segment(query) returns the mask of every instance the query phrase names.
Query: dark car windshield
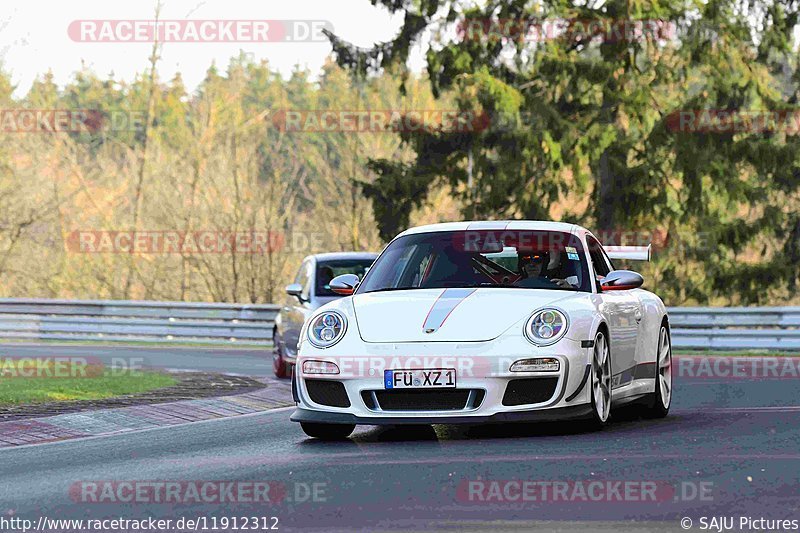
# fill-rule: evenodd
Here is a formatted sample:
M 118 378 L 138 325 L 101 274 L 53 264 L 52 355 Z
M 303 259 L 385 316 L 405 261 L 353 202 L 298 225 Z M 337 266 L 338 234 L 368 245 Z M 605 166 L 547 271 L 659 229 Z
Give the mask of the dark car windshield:
M 330 290 L 330 282 L 334 277 L 345 274 L 357 274 L 361 280 L 374 261 L 371 259 L 341 259 L 339 260 L 326 260 L 317 262 L 315 295 L 320 296 L 339 296 Z
M 581 291 L 592 292 L 585 253 L 579 237 L 565 232 L 521 230 L 517 231 L 469 231 L 424 233 L 407 235 L 393 241 L 375 263 L 359 287 L 357 293 L 393 290 L 428 288 L 475 287 L 507 287 Z

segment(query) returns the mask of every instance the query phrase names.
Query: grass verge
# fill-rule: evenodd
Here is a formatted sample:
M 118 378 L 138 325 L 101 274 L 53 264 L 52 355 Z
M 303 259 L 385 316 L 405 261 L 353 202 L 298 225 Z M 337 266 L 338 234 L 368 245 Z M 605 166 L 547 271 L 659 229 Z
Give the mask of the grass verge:
M 98 366 L 85 366 L 78 369 L 66 369 L 39 365 L 35 367 L 0 368 L 0 406 L 8 406 L 58 401 L 95 400 L 145 392 L 174 385 L 178 382 L 173 376 L 157 371 L 137 370 L 121 371 Z

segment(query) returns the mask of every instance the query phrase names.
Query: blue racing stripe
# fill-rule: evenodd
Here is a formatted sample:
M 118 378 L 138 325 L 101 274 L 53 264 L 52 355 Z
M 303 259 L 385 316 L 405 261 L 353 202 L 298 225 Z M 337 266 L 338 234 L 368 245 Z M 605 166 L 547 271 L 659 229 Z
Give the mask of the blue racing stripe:
M 456 306 L 473 293 L 477 289 L 456 288 L 451 289 L 445 289 L 430 309 L 423 326 L 423 330 L 431 333 L 439 329 Z

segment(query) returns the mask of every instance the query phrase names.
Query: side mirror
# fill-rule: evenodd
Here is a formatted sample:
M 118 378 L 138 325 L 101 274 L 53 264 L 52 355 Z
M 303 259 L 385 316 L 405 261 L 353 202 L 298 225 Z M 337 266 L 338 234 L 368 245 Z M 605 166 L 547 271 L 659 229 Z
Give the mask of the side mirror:
M 303 286 L 297 283 L 296 283 L 285 286 L 285 290 L 288 295 L 296 297 L 302 302 L 303 300 L 302 294 L 303 290 Z
M 332 279 L 329 285 L 332 292 L 345 296 L 354 294 L 355 289 L 359 283 L 359 277 L 354 274 L 343 274 Z
M 637 288 L 643 286 L 644 280 L 642 276 L 636 272 L 628 270 L 615 270 L 611 272 L 601 280 L 601 287 L 602 291 L 623 290 L 627 290 Z

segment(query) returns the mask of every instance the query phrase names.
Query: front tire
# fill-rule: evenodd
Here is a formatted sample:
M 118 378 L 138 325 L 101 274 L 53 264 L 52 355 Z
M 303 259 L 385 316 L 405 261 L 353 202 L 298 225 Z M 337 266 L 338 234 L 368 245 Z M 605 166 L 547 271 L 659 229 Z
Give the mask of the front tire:
M 611 356 L 609 344 L 605 332 L 601 330 L 596 333 L 594 344 L 590 374 L 590 389 L 592 412 L 590 420 L 590 427 L 594 429 L 601 429 L 607 425 L 610 415 L 612 397 L 611 392 Z
M 672 394 L 672 365 L 671 338 L 668 326 L 662 323 L 659 334 L 658 349 L 656 359 L 655 386 L 655 391 L 650 397 L 642 415 L 648 418 L 663 418 L 667 416 L 670 407 Z
M 301 422 L 301 427 L 308 436 L 322 440 L 341 440 L 346 439 L 355 429 L 355 424 L 331 424 L 315 423 Z

